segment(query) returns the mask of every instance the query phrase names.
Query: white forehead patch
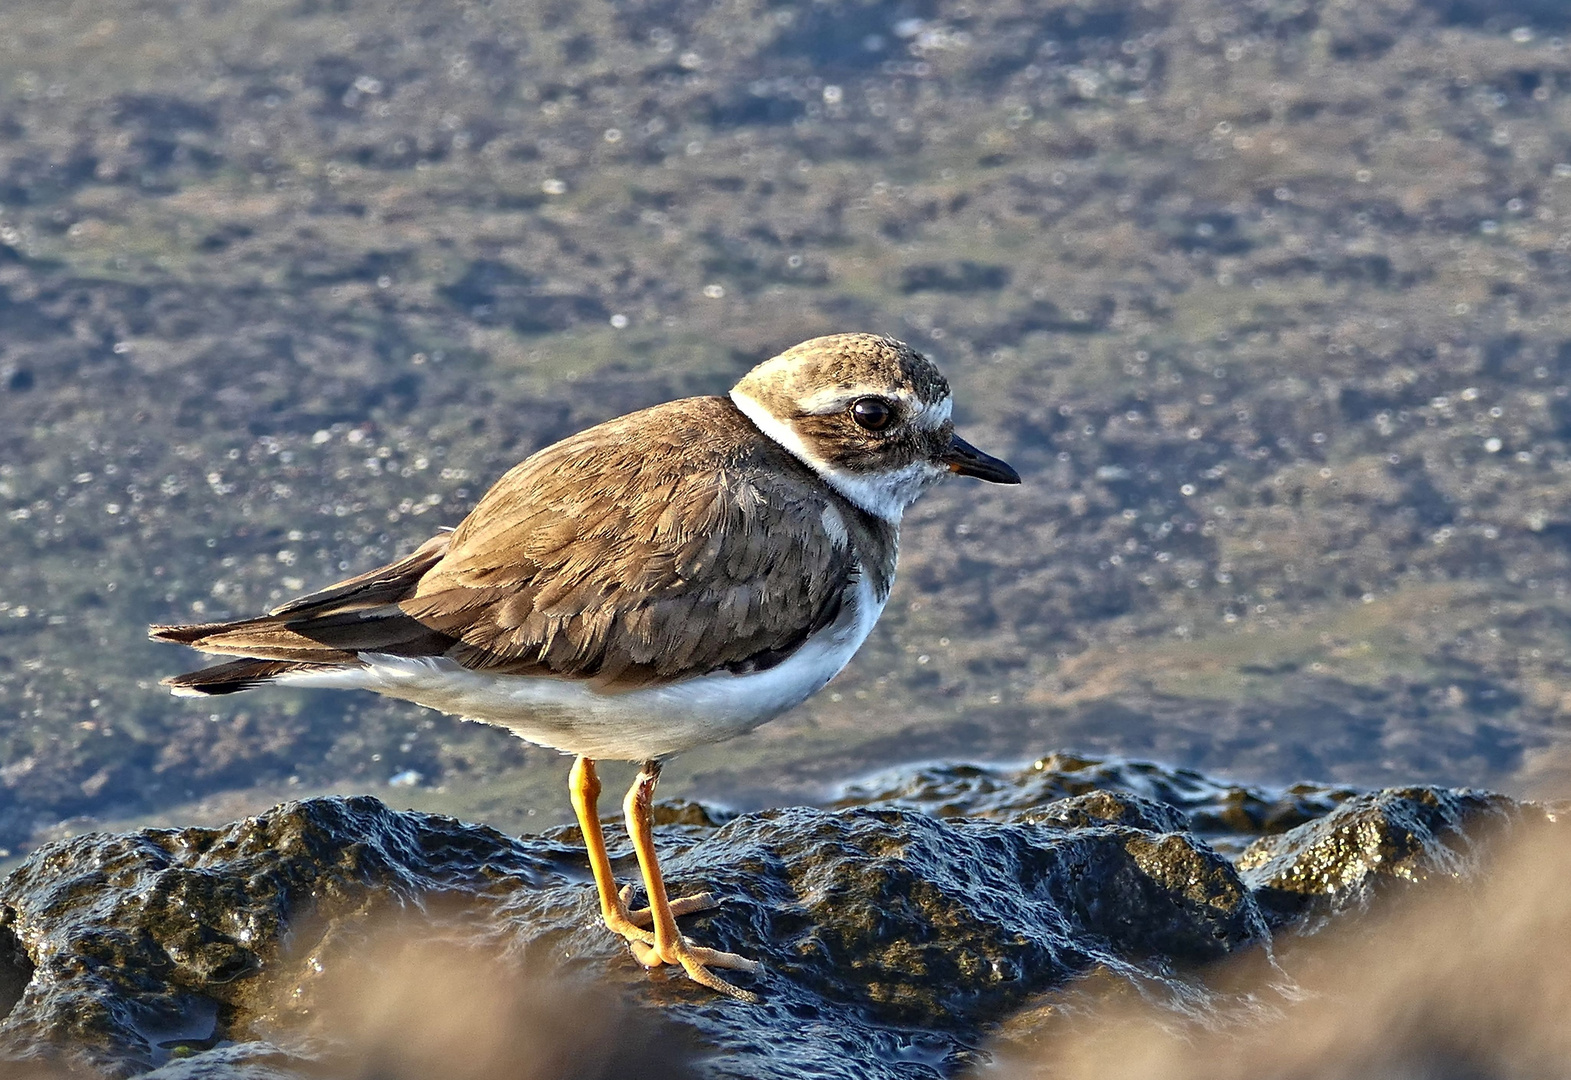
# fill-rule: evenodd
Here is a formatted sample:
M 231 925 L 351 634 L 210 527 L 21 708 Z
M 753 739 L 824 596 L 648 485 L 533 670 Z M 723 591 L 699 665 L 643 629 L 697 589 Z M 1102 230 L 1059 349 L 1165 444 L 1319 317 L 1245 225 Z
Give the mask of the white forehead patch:
M 808 415 L 829 415 L 842 411 L 857 399 L 868 396 L 892 396 L 892 392 L 885 389 L 877 390 L 866 387 L 848 389 L 836 386 L 820 389 L 797 400 L 796 405 L 799 412 Z

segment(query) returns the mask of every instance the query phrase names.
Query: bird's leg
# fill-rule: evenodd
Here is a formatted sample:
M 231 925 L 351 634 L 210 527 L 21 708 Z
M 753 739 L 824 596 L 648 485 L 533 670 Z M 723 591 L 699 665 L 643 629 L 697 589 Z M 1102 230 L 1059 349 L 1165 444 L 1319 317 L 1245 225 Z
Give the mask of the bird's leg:
M 623 894 L 618 892 L 597 812 L 597 804 L 601 786 L 593 759 L 580 755 L 575 761 L 569 776 L 571 800 L 582 832 L 597 890 L 603 919 L 608 928 L 631 942 L 654 943 L 654 935 L 637 924 L 627 908 Z
M 602 790 L 593 759 L 580 755 L 575 761 L 569 776 L 571 800 L 582 832 L 597 890 L 604 921 L 609 928 L 628 940 L 652 944 L 655 938 L 650 929 L 653 921 L 648 908 L 630 910 L 627 904 L 631 885 L 618 891 L 604 840 L 597 809 L 598 798 Z M 672 901 L 670 905 L 674 916 L 715 908 L 717 904 L 712 894 L 706 892 Z
M 710 966 L 750 972 L 760 972 L 761 964 L 742 956 L 695 946 L 680 934 L 675 922 L 672 904 L 668 901 L 654 843 L 652 812 L 653 792 L 659 777 L 661 766 L 659 760 L 646 761 L 626 796 L 624 806 L 628 830 L 644 877 L 653 927 L 653 943 L 629 940 L 635 956 L 646 968 L 663 964 L 679 964 L 693 981 L 741 1000 L 755 1003 L 762 1000 L 756 995 L 732 985 L 708 970 Z

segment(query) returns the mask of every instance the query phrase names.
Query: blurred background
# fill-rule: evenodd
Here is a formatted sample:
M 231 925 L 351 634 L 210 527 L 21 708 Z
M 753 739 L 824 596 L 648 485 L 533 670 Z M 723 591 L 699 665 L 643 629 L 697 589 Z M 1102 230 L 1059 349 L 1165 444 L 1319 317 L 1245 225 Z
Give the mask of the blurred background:
M 824 694 L 751 736 L 677 759 L 662 790 L 750 807 L 811 798 L 874 768 L 923 759 L 1017 760 L 1060 749 L 1152 758 L 1251 783 L 1462 783 L 1539 796 L 1571 793 L 1571 663 L 1566 656 L 1571 407 L 1571 8 L 1549 0 L 1197 0 L 469 3 L 462 0 L 9 0 L 0 48 L 0 850 L 12 860 L 43 840 L 101 826 L 221 821 L 294 795 L 349 790 L 531 832 L 566 819 L 565 759 L 504 734 L 368 695 L 277 690 L 194 704 L 156 686 L 196 658 L 144 640 L 146 623 L 239 617 L 397 556 L 461 517 L 499 473 L 538 447 L 607 417 L 683 394 L 723 392 L 749 366 L 808 336 L 851 329 L 912 341 L 949 373 L 964 436 L 1021 469 L 1019 489 L 947 484 L 912 509 L 894 599 L 863 652 Z

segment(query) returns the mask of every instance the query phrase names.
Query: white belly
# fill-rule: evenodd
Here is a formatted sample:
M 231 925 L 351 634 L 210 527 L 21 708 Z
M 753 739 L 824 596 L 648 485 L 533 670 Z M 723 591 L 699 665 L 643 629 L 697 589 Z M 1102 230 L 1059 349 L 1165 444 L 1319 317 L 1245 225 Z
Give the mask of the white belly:
M 884 607 L 865 577 L 860 580 L 853 603 L 846 604 L 837 622 L 815 635 L 778 666 L 747 674 L 715 673 L 675 683 L 612 694 L 596 692 L 581 681 L 502 675 L 470 670 L 447 658 L 412 658 L 370 653 L 359 654 L 366 666 L 287 675 L 276 680 L 283 685 L 366 689 L 472 720 L 504 727 L 528 741 L 576 755 L 636 761 L 659 758 L 745 733 L 804 701 L 843 669 L 871 631 Z

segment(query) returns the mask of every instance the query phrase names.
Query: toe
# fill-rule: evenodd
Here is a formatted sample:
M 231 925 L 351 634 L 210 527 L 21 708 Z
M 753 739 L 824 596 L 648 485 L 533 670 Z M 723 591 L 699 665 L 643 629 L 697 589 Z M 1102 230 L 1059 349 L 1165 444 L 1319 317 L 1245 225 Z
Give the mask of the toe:
M 637 939 L 629 938 L 628 943 L 636 961 L 648 971 L 666 962 L 659 953 L 651 942 L 645 942 Z
M 630 942 L 653 943 L 654 935 L 648 927 L 652 924 L 647 918 L 641 923 L 633 912 L 629 912 L 624 908 L 619 912 L 603 913 L 603 920 L 607 928 Z
M 673 915 L 678 916 L 715 909 L 719 907 L 719 900 L 713 893 L 706 891 L 669 901 Z
M 745 1001 L 750 1005 L 762 1005 L 764 999 L 750 990 L 744 990 L 739 986 L 734 986 L 693 959 L 682 959 L 682 969 L 694 982 L 739 1001 Z M 752 966 L 744 970 L 760 971 L 760 965 L 750 961 L 743 962 Z M 734 965 L 716 965 L 716 967 L 734 967 Z M 734 956 L 735 961 L 743 961 L 740 956 Z M 731 956 L 731 953 L 720 953 L 720 956 Z M 705 954 L 713 950 L 698 950 Z
M 696 946 L 684 938 L 677 947 L 666 950 L 665 962 L 680 965 L 690 979 L 708 988 L 748 1003 L 761 1003 L 763 999 L 758 995 L 735 986 L 708 969 L 715 967 L 755 974 L 764 970 L 760 963 L 738 955 Z
M 707 891 L 669 901 L 673 916 L 681 916 L 715 909 L 719 907 L 719 901 L 715 894 Z M 628 920 L 637 927 L 648 928 L 653 926 L 653 919 L 648 907 L 634 909 L 628 906 L 632 893 L 632 885 L 623 887 L 619 895 Z
M 630 938 L 628 943 L 636 961 L 648 971 L 665 964 L 679 965 L 690 979 L 710 989 L 747 1003 L 758 1004 L 763 1000 L 759 995 L 735 986 L 708 969 L 715 967 L 755 974 L 763 971 L 763 965 L 751 959 L 722 951 L 693 946 L 685 941 L 676 949 L 667 950 L 668 955 L 664 955 L 654 945 Z
M 698 964 L 707 967 L 717 967 L 749 973 L 757 973 L 763 970 L 763 965 L 757 961 L 736 954 L 689 945 L 684 951 L 687 957 Z

